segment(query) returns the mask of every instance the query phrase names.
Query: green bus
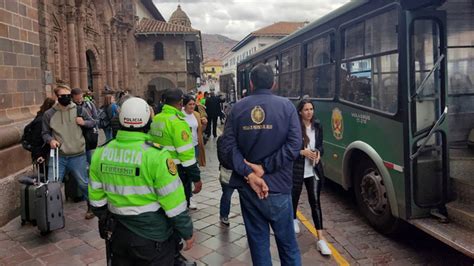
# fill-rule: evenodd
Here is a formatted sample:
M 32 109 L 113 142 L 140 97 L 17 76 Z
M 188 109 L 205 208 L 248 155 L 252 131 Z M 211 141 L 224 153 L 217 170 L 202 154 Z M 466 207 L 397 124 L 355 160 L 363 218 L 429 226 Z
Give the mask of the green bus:
M 296 101 L 304 97 L 314 100 L 316 116 L 320 119 L 324 129 L 325 158 L 323 158 L 326 176 L 346 189 L 353 191 L 361 212 L 372 226 L 381 232 L 389 234 L 395 232 L 404 221 L 414 225 L 469 256 L 474 258 L 474 152 L 471 145 L 474 140 L 474 52 L 474 0 L 369 0 L 364 1 L 352 1 L 252 56 L 245 59 L 237 67 L 237 94 L 249 89 L 249 73 L 252 67 L 259 63 L 269 64 L 273 68 L 277 85 L 273 93 Z

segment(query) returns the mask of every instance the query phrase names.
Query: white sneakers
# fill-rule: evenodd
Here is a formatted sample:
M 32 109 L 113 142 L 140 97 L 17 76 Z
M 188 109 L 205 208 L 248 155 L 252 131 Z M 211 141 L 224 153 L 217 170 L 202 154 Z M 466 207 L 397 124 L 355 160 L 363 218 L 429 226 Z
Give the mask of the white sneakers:
M 189 209 L 194 210 L 198 209 L 197 208 L 197 204 L 191 199 L 193 198 L 190 198 L 189 205 Z
M 296 234 L 299 234 L 300 232 L 299 223 L 298 219 L 294 219 L 294 230 Z
M 330 250 L 328 245 L 325 240 L 321 240 L 317 241 L 317 250 L 323 255 L 330 255 L 332 254 L 331 250 Z

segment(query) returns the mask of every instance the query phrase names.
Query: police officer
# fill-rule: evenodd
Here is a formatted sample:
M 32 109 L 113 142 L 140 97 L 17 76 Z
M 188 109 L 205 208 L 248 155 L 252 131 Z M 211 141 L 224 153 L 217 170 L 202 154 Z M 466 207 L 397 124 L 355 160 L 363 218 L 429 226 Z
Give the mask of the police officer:
M 161 113 L 157 114 L 153 119 L 149 133 L 153 141 L 161 145 L 169 151 L 174 161 L 178 166 L 179 175 L 183 183 L 187 201 L 189 207 L 189 200 L 193 193 L 199 193 L 202 187 L 202 183 L 200 179 L 200 173 L 195 156 L 195 150 L 192 141 L 192 137 L 190 127 L 184 118 L 184 114 L 181 112 L 183 104 L 183 90 L 176 88 L 166 90 L 163 95 L 164 105 Z M 194 191 L 192 191 L 191 182 L 194 182 Z
M 132 97 L 123 103 L 119 116 L 121 127 L 115 139 L 98 148 L 93 155 L 90 171 L 89 194 L 90 200 L 94 213 L 99 217 L 103 217 L 108 210 L 117 222 L 111 238 L 110 248 L 112 253 L 112 265 L 174 265 L 177 242 L 181 238 L 186 241 L 186 249 L 190 249 L 194 242 L 192 221 L 187 211 L 187 206 L 182 183 L 178 175 L 176 166 L 168 151 L 149 141 L 150 137 L 146 132 L 150 123 L 150 110 L 147 103 L 143 99 Z

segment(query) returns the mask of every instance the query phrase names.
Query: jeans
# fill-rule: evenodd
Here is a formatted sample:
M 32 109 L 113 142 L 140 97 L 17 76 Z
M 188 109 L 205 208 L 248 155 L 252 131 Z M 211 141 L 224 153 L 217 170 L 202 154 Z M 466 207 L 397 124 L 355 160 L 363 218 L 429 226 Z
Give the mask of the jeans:
M 241 207 L 253 264 L 260 266 L 272 265 L 270 249 L 270 233 L 269 226 L 271 226 L 274 233 L 281 263 L 282 266 L 291 265 L 301 265 L 301 260 L 300 253 L 293 226 L 291 194 L 275 193 L 270 193 L 267 199 L 260 200 L 255 192 L 247 184 L 239 189 L 239 194 Z
M 222 191 L 222 195 L 220 201 L 220 217 L 223 217 L 228 218 L 230 212 L 231 204 L 231 198 L 234 191 L 234 188 L 229 186 L 228 184 L 225 184 L 221 182 Z
M 93 154 L 95 150 L 96 149 L 91 149 L 93 150 L 86 150 L 86 156 L 88 165 L 90 166 L 91 162 L 91 159 Z
M 104 128 L 104 133 L 106 138 L 106 142 L 113 138 L 113 132 L 112 127 L 108 126 L 110 127 Z
M 86 199 L 88 199 L 88 179 L 87 164 L 86 153 L 80 155 L 72 156 L 59 155 L 59 162 L 58 173 L 59 171 L 58 181 L 62 183 L 65 173 L 67 172 L 75 178 L 78 184 L 80 190 Z M 50 158 L 48 166 L 48 180 L 53 181 L 53 160 Z

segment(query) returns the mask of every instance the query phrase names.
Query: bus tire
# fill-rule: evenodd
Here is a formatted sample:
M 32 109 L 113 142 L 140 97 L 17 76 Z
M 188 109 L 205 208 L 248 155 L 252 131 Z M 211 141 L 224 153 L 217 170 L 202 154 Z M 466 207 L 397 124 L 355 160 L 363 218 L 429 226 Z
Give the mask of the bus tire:
M 400 224 L 400 220 L 392 215 L 390 206 L 384 184 L 379 170 L 371 160 L 366 159 L 360 162 L 360 163 L 356 168 L 354 182 L 354 191 L 357 203 L 361 213 L 376 230 L 384 234 L 393 234 L 397 232 Z

